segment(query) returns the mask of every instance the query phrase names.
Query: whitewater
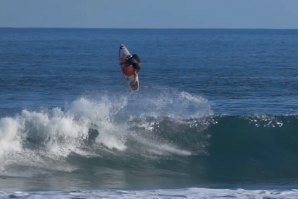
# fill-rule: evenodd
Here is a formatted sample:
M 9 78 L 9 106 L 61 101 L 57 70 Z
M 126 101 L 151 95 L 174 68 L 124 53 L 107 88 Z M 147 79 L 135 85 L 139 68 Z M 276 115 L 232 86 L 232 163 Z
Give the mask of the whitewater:
M 52 109 L 44 109 L 37 111 L 24 110 L 14 117 L 4 117 L 0 119 L 0 131 L 1 137 L 0 142 L 1 176 L 21 176 L 26 177 L 43 174 L 43 172 L 56 171 L 71 172 L 77 169 L 75 165 L 68 163 L 67 158 L 74 155 L 81 156 L 88 158 L 107 158 L 115 156 L 121 159 L 134 156 L 136 157 L 155 158 L 174 155 L 189 156 L 193 153 L 197 153 L 176 145 L 173 141 L 162 137 L 174 132 L 167 132 L 160 134 L 151 132 L 159 128 L 160 123 L 167 122 L 174 124 L 178 127 L 195 125 L 196 121 L 191 118 L 198 119 L 212 113 L 208 104 L 208 101 L 203 98 L 193 96 L 185 92 L 169 94 L 164 93 L 150 98 L 136 95 L 126 96 L 111 96 L 105 95 L 96 100 L 82 97 L 76 100 L 63 110 L 57 107 Z M 175 113 L 170 110 L 180 111 L 179 117 L 173 117 Z M 164 101 L 165 96 L 171 98 L 171 100 Z M 176 134 L 182 133 L 177 130 Z M 145 102 L 147 106 L 142 106 Z M 130 107 L 132 103 L 134 108 Z M 171 131 L 171 128 L 166 130 Z
M 298 111 L 298 73 L 297 69 L 298 39 L 296 30 L 173 30 L 77 29 L 21 29 L 0 28 L 0 198 L 297 198 L 298 169 Z M 140 92 L 131 92 L 120 70 L 118 62 L 119 43 L 124 43 L 133 52 L 141 55 Z
M 168 90 L 161 92 L 141 95 L 133 93 L 118 95 L 105 93 L 96 97 L 81 97 L 63 107 L 35 110 L 24 110 L 12 117 L 1 117 L 0 122 L 0 184 L 3 191 L 0 196 L 4 198 L 18 197 L 32 198 L 81 197 L 94 198 L 103 197 L 126 198 L 196 198 L 201 197 L 252 198 L 295 198 L 298 194 L 295 185 L 296 168 L 298 161 L 294 160 L 294 154 L 298 149 L 296 144 L 297 136 L 293 134 L 297 127 L 297 116 L 220 116 L 214 115 L 208 99 L 182 91 Z M 14 192 L 15 186 L 22 190 L 41 189 L 37 192 L 23 191 Z M 257 184 L 258 190 L 253 190 L 252 183 Z M 242 183 L 242 189 L 237 188 L 238 183 Z M 44 187 L 50 191 L 43 192 Z M 268 180 L 272 184 L 268 188 Z M 211 188 L 195 188 L 201 186 Z M 97 187 L 105 188 L 97 191 Z M 79 188 L 84 190 L 71 191 Z

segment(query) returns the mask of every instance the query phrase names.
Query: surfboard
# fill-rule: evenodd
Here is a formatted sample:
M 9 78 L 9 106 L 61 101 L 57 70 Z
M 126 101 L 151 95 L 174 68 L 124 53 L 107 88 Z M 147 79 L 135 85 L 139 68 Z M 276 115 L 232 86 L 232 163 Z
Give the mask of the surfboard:
M 127 58 L 133 57 L 127 48 L 124 44 L 121 44 L 119 50 L 119 63 L 121 67 L 125 67 L 126 62 Z M 138 91 L 139 89 L 139 79 L 137 74 L 136 78 L 136 81 L 134 81 L 134 77 L 133 75 L 129 76 L 126 76 L 124 75 L 126 78 L 131 89 L 135 91 Z

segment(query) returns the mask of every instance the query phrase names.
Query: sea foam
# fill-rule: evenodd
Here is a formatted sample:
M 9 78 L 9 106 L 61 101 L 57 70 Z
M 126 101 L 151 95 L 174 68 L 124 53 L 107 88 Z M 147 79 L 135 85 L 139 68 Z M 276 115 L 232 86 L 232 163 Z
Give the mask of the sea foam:
M 69 172 L 75 170 L 77 166 L 67 163 L 67 159 L 70 155 L 75 154 L 87 157 L 101 157 L 109 155 L 113 155 L 120 156 L 124 154 L 128 156 L 134 155 L 149 158 L 160 156 L 171 156 L 171 154 L 185 156 L 191 155 L 192 151 L 186 149 L 163 137 L 156 130 L 165 117 L 177 122 L 207 116 L 212 112 L 207 100 L 201 97 L 192 95 L 188 93 L 175 91 L 165 92 L 164 91 L 157 94 L 135 95 L 111 95 L 105 94 L 95 98 L 87 97 L 82 97 L 74 101 L 64 108 L 58 107 L 50 109 L 32 110 L 23 110 L 14 117 L 5 117 L 0 119 L 0 160 L 1 175 L 18 175 L 14 168 L 18 167 L 35 168 L 63 171 Z

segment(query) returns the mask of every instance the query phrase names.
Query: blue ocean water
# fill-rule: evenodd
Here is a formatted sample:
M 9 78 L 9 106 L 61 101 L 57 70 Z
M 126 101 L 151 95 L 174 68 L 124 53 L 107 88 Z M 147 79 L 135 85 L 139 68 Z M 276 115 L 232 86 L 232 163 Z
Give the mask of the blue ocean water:
M 152 198 L 243 197 L 297 198 L 298 166 L 298 110 L 298 30 L 270 30 L 164 29 L 26 29 L 0 28 L 0 192 L 0 198 L 18 197 L 23 198 L 94 198 L 103 197 L 126 198 Z M 142 62 L 140 74 L 140 91 L 132 92 L 121 72 L 118 63 L 118 48 L 122 42 L 133 52 L 140 55 Z

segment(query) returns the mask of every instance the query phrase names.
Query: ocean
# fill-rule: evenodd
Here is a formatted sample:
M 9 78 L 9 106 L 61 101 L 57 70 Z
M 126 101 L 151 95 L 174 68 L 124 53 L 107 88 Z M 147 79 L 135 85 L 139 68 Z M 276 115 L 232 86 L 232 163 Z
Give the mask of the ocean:
M 68 29 L 0 28 L 0 198 L 178 198 L 298 198 L 298 30 L 194 29 Z M 140 88 L 138 92 L 132 92 L 120 70 L 118 59 L 118 50 L 121 43 L 125 44 L 131 52 L 140 55 L 143 65 L 139 74 Z

